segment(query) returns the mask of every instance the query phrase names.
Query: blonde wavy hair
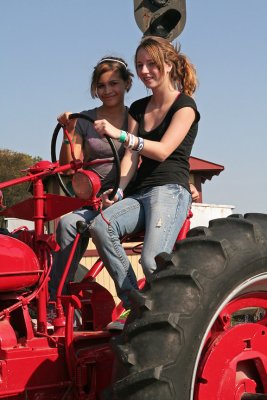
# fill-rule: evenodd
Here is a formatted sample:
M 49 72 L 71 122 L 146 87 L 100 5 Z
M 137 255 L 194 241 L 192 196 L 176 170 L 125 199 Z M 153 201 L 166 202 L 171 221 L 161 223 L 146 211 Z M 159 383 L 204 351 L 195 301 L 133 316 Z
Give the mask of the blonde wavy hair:
M 163 73 L 164 69 L 164 63 L 171 65 L 170 78 L 172 85 L 179 90 L 190 96 L 192 96 L 198 85 L 198 81 L 195 66 L 190 61 L 188 57 L 180 52 L 181 45 L 174 45 L 167 40 L 163 38 L 155 36 L 145 36 L 135 51 L 135 65 L 137 68 L 137 54 L 140 49 L 145 49 L 157 66 L 160 72 Z

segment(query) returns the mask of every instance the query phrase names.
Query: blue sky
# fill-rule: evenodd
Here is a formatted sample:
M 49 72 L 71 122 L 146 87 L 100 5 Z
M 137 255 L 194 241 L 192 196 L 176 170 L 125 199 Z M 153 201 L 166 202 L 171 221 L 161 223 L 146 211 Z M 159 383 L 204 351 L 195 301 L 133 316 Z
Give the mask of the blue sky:
M 50 160 L 50 142 L 58 114 L 65 110 L 76 112 L 96 106 L 98 103 L 90 98 L 89 85 L 92 68 L 102 56 L 110 54 L 124 57 L 134 72 L 133 55 L 142 35 L 134 19 L 133 0 L 45 0 L 1 0 L 0 44 L 1 56 L 0 83 L 1 147 Z M 234 205 L 237 213 L 252 212 L 267 212 L 266 187 L 267 159 L 266 155 L 267 141 L 266 123 L 267 105 L 267 31 L 266 26 L 267 0 L 200 0 L 187 0 L 187 16 L 185 28 L 177 40 L 197 68 L 200 85 L 195 97 L 202 116 L 199 131 L 192 155 L 225 166 L 225 171 L 204 184 L 203 191 L 203 202 Z M 135 76 L 133 88 L 126 97 L 127 105 L 148 93 Z

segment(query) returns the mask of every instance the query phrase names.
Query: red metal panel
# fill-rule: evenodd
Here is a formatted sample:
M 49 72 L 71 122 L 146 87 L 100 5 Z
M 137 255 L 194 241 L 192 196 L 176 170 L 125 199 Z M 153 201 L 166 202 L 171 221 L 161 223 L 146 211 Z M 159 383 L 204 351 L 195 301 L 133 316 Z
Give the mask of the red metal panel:
M 78 198 L 71 198 L 69 197 L 51 194 L 45 194 L 45 204 L 44 221 L 50 221 L 55 219 L 75 209 L 77 209 L 87 204 L 89 202 Z M 32 197 L 21 202 L 11 207 L 0 212 L 0 215 L 28 220 L 33 221 L 35 220 L 34 209 L 35 199 Z
M 0 291 L 11 291 L 20 289 L 24 287 L 30 287 L 38 282 L 38 280 L 41 273 L 39 262 L 35 254 L 31 248 L 22 242 L 12 237 L 4 235 L 0 235 L 1 244 L 0 251 L 1 264 L 0 277 Z

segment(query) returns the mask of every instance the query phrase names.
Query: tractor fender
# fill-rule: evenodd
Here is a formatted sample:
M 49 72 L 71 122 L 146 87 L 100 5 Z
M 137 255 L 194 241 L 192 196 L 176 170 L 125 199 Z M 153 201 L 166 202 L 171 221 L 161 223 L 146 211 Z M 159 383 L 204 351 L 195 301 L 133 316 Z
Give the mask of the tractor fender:
M 15 291 L 26 287 L 30 287 L 35 284 L 36 284 L 39 278 L 41 271 L 38 259 L 33 250 L 26 244 L 13 237 L 1 234 L 0 237 L 0 292 L 6 292 Z

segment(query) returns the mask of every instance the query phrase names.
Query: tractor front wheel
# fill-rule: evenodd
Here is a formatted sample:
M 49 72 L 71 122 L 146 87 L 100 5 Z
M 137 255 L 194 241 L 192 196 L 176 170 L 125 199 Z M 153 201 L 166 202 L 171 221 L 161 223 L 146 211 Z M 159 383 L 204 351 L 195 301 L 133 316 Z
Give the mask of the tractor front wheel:
M 111 399 L 116 400 L 149 400 L 153 399 L 176 400 L 236 400 L 267 399 L 267 214 L 246 214 L 244 217 L 237 215 L 211 221 L 208 229 L 204 227 L 192 229 L 189 233 L 188 238 L 178 243 L 173 254 L 162 253 L 157 258 L 157 270 L 153 277 L 150 287 L 140 292 L 132 293 L 134 308 L 121 335 L 113 339 L 116 358 Z

